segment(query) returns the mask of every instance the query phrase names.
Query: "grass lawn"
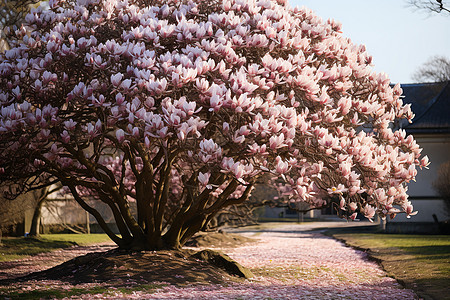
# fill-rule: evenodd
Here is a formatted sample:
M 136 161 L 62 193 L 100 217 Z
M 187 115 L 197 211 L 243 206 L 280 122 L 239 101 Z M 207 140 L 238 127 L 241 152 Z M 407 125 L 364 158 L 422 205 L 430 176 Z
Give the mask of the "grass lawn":
M 111 241 L 106 234 L 43 234 L 39 239 L 19 237 L 17 238 L 2 238 L 0 245 L 0 261 L 9 261 L 23 258 L 30 255 L 33 255 L 44 252 L 48 252 L 60 248 L 64 248 L 76 245 L 86 245 L 109 241 Z
M 379 261 L 388 274 L 404 284 L 407 287 L 416 291 L 419 296 L 425 299 L 450 299 L 450 235 L 415 235 L 393 234 L 369 233 L 331 233 L 336 238 L 344 241 L 349 245 L 363 249 L 367 249 L 369 254 L 374 258 Z

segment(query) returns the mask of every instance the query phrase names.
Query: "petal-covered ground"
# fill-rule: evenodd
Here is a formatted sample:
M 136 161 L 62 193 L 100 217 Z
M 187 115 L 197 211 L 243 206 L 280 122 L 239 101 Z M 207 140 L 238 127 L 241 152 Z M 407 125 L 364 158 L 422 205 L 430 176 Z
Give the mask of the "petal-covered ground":
M 246 236 L 260 239 L 259 243 L 244 246 L 232 249 L 228 248 L 222 250 L 238 262 L 252 270 L 256 277 L 241 283 L 232 283 L 225 285 L 188 285 L 183 287 L 163 284 L 164 279 L 150 291 L 136 289 L 132 292 L 124 292 L 122 288 L 116 289 L 110 287 L 101 293 L 90 292 L 89 294 L 72 296 L 71 299 L 106 299 L 244 299 L 418 299 L 412 290 L 405 289 L 394 280 L 386 275 L 375 262 L 370 261 L 365 253 L 345 246 L 340 242 L 316 232 L 304 232 L 304 228 L 294 225 L 258 232 L 240 232 Z M 95 286 L 102 287 L 102 284 L 82 284 L 70 286 L 66 283 L 57 281 L 18 283 L 16 287 L 25 290 L 35 289 L 82 288 L 92 291 Z M 130 288 L 134 284 L 130 281 Z
M 68 248 L 61 249 L 32 256 L 23 259 L 4 262 L 0 262 L 0 280 L 6 279 L 10 279 L 30 274 L 30 273 L 42 271 L 58 265 L 73 258 L 94 252 L 102 252 L 117 248 L 113 243 L 103 243 L 101 244 L 86 246 L 75 246 Z

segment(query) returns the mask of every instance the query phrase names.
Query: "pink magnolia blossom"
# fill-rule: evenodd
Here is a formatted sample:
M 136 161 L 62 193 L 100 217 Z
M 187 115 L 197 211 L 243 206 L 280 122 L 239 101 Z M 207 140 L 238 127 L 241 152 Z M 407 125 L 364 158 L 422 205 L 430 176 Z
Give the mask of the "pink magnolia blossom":
M 123 130 L 122 129 L 118 129 L 116 132 L 116 136 L 119 143 L 122 143 L 123 142 L 125 138 L 125 134 Z
M 351 211 L 355 211 L 357 208 L 357 204 L 355 202 L 351 202 L 350 204 L 349 202 L 349 207 Z
M 372 206 L 368 204 L 366 204 L 366 206 L 364 208 L 363 212 L 366 218 L 370 220 L 374 217 L 376 210 L 377 209 Z

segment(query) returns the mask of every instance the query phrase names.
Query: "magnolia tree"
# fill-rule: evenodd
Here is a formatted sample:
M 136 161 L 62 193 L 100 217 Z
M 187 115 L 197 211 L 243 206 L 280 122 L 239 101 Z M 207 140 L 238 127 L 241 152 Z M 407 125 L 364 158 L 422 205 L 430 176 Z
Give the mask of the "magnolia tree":
M 25 18 L 30 32 L 22 30 L 23 42 L 2 55 L 0 67 L 0 179 L 9 184 L 9 196 L 58 182 L 65 186 L 79 204 L 96 218 L 103 230 L 121 247 L 139 249 L 177 248 L 204 226 L 223 208 L 247 200 L 257 179 L 266 173 L 277 179 L 277 185 L 292 202 L 300 201 L 319 207 L 336 197 L 352 219 L 360 212 L 370 219 L 377 213 L 382 217 L 399 213 L 414 214 L 406 192 L 406 183 L 416 176 L 416 167 L 425 167 L 428 163 L 412 136 L 407 136 L 403 130 L 392 130 L 395 119 L 413 117 L 410 107 L 402 104 L 400 86 L 390 87 L 388 76 L 371 71 L 371 58 L 362 46 L 355 45 L 340 33 L 341 25 L 333 20 L 323 21 L 306 8 L 292 8 L 284 1 L 222 1 L 68 0 L 59 2 L 50 0 L 50 10 L 38 8 Z M 107 205 L 115 219 L 120 235 L 114 233 L 99 212 L 89 205 L 88 198 L 96 198 Z M 131 201 L 136 201 L 137 215 L 130 212 Z

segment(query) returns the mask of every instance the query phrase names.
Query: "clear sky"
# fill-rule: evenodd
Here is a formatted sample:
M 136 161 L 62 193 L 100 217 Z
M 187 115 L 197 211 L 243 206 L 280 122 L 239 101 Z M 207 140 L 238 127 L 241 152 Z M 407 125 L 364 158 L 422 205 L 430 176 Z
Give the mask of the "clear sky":
M 313 10 L 319 16 L 325 20 L 331 18 L 341 22 L 343 26 L 343 35 L 350 38 L 354 43 L 366 45 L 367 52 L 373 56 L 374 71 L 387 73 L 393 83 L 412 83 L 411 76 L 418 67 L 427 61 L 429 57 L 436 55 L 442 55 L 450 59 L 450 14 L 443 15 L 429 14 L 423 11 L 415 11 L 406 5 L 406 1 L 402 0 L 289 0 L 290 6 L 305 6 Z

